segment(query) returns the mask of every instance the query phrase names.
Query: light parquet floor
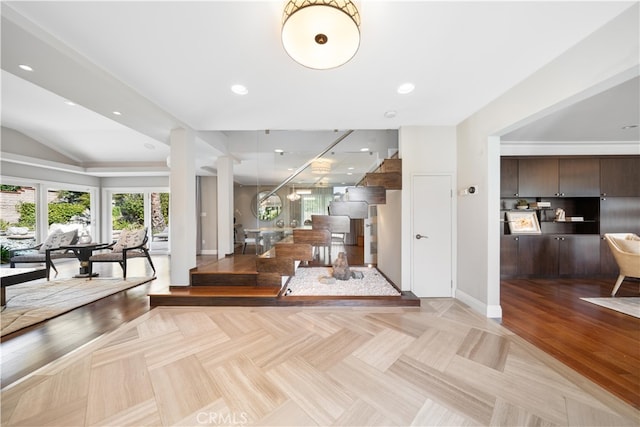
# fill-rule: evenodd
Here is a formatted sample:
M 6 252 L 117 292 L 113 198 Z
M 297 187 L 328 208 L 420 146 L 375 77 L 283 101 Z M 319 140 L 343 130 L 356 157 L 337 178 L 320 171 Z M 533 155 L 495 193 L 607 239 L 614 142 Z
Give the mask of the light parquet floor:
M 424 299 L 421 307 L 402 308 L 296 307 L 158 307 L 2 390 L 2 426 L 159 425 L 195 426 L 206 425 L 277 425 L 300 426 L 330 425 L 527 426 L 637 426 L 640 420 L 639 412 L 491 320 L 481 316 L 454 299 Z

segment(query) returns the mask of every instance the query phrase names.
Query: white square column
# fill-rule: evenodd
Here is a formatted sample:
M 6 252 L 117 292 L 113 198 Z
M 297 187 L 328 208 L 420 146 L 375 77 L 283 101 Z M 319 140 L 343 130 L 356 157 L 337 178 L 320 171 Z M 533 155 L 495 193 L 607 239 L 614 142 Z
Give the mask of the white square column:
M 234 210 L 233 159 L 228 156 L 222 156 L 217 158 L 217 191 L 218 195 L 217 212 L 218 238 L 218 259 L 224 258 L 227 255 L 233 254 L 234 250 L 233 215 Z
M 170 140 L 170 219 L 169 223 L 170 231 L 170 286 L 189 286 L 189 270 L 196 266 L 196 249 L 197 229 L 196 196 L 195 151 L 195 136 L 193 131 L 180 128 L 171 131 Z

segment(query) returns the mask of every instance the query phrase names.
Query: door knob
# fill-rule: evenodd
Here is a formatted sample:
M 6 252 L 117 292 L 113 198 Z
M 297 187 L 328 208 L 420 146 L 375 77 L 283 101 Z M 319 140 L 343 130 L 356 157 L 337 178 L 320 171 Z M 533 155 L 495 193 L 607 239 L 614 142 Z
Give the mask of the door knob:
M 418 234 L 415 235 L 416 239 L 418 239 L 418 240 L 423 238 L 427 239 L 428 237 L 429 236 L 425 236 Z

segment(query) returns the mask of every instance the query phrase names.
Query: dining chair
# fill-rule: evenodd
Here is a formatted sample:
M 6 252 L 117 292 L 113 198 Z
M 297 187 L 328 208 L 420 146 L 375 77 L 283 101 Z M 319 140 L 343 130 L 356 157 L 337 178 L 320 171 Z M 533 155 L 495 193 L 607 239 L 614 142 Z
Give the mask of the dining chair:
M 255 245 L 256 254 L 258 254 L 258 246 L 263 247 L 263 239 L 260 233 L 261 232 L 247 231 L 245 228 L 244 233 L 244 240 L 242 253 L 245 254 L 247 245 L 250 244 Z

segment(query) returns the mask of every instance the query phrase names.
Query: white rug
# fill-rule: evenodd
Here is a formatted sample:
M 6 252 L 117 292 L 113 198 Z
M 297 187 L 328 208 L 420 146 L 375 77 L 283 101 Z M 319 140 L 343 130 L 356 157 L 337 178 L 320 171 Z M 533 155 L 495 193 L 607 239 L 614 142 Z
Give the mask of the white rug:
M 142 277 L 125 279 L 119 278 L 94 278 L 90 280 L 85 278 L 48 281 L 35 281 L 6 287 L 6 305 L 0 315 L 1 327 L 1 336 L 14 332 L 18 330 L 51 318 L 120 291 L 128 289 L 151 280 L 151 277 Z
M 291 291 L 288 296 L 399 296 L 400 294 L 386 279 L 377 269 L 364 267 L 350 267 L 350 271 L 358 271 L 363 273 L 363 279 L 337 280 L 332 284 L 328 284 L 320 283 L 319 278 L 323 276 L 332 276 L 333 269 L 330 267 L 301 267 L 296 270 L 295 276 L 291 277 L 288 287 Z
M 640 318 L 640 297 L 610 297 L 608 298 L 581 298 L 582 300 L 613 310 L 635 317 Z

